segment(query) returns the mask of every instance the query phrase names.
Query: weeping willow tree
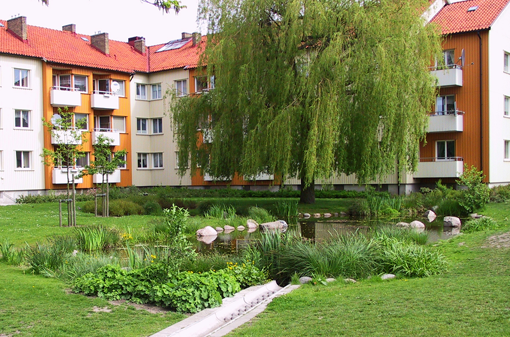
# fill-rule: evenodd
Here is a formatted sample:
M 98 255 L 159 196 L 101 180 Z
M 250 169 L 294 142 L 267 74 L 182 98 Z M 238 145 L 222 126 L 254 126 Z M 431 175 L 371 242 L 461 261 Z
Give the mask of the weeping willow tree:
M 417 166 L 420 140 L 424 138 L 427 127 L 427 113 L 434 104 L 435 82 L 428 69 L 431 60 L 440 50 L 439 32 L 419 18 L 428 1 L 404 0 L 282 0 L 202 0 L 201 17 L 208 22 L 209 37 L 201 58 L 202 71 L 215 78 L 215 89 L 207 93 L 173 100 L 172 112 L 179 152 L 179 162 L 191 161 L 191 168 L 197 168 L 215 177 L 232 177 L 235 172 L 248 177 L 264 172 L 273 173 L 283 178 L 296 177 L 301 179 L 301 202 L 314 203 L 314 180 L 342 173 L 355 174 L 360 183 L 400 170 L 413 171 Z M 212 138 L 212 142 L 200 142 L 202 136 Z M 187 168 L 181 167 L 180 174 L 185 174 Z

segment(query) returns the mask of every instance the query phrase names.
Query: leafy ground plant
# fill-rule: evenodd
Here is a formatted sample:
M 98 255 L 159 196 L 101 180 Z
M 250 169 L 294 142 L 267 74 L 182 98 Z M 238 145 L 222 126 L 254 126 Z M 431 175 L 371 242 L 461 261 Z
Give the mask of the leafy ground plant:
M 462 228 L 462 232 L 466 233 L 470 233 L 474 232 L 481 231 L 493 230 L 498 228 L 498 223 L 493 219 L 489 217 L 482 217 L 482 218 L 470 220 L 471 221 L 466 222 Z

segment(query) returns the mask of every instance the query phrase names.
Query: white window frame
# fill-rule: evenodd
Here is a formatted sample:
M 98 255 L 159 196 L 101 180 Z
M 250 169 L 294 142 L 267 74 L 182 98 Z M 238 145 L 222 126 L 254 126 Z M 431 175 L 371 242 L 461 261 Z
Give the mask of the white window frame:
M 79 116 L 84 116 L 86 121 L 85 125 L 79 129 L 82 130 L 89 130 L 89 115 L 84 113 L 74 113 L 73 117 L 74 119 L 74 126 L 77 127 L 77 125 L 78 121 L 76 117 Z
M 111 79 L 107 78 L 97 78 L 99 79 L 94 79 L 94 88 L 93 93 L 95 94 L 108 95 L 112 95 L 111 88 Z M 101 90 L 100 87 L 100 83 L 101 81 L 105 81 L 107 85 L 106 90 Z
M 504 67 L 503 71 L 506 73 L 510 73 L 510 53 L 508 52 L 504 52 Z
M 504 140 L 504 161 L 510 161 L 510 140 Z
M 175 169 L 179 169 L 180 168 L 179 159 L 178 157 L 179 151 L 175 151 L 175 157 L 176 159 L 175 164 L 176 162 L 175 167 Z M 185 168 L 188 168 L 189 160 L 186 164 Z
M 504 116 L 506 117 L 510 117 L 510 97 L 508 96 L 504 96 Z M 1 123 L 0 126 L 1 128 Z
M 84 93 L 88 93 L 88 76 L 84 75 L 82 75 L 76 74 L 78 75 L 73 75 L 73 85 L 74 91 L 76 91 Z M 77 77 L 81 77 L 85 78 L 85 87 L 84 89 L 80 89 L 80 87 L 77 87 L 76 80 Z
M 31 151 L 15 151 L 15 156 L 16 170 L 30 170 L 31 168 Z M 22 165 L 18 166 L 18 154 L 22 155 L 21 156 L 21 164 Z M 26 166 L 25 163 L 26 165 L 25 161 L 29 162 L 28 163 Z
M 106 116 L 96 115 L 95 118 L 95 131 L 104 132 L 112 132 L 112 121 L 111 116 L 107 115 Z M 107 119 L 108 121 L 108 127 L 101 127 L 101 120 L 105 120 Z
M 15 129 L 30 129 L 31 125 L 31 119 L 30 121 L 31 115 L 30 110 L 15 109 L 14 114 L 15 112 L 15 116 L 14 121 L 15 121 L 14 126 Z M 27 115 L 27 126 L 23 126 L 23 113 L 26 113 Z M 18 113 L 19 112 L 20 114 L 19 120 L 20 122 L 20 126 L 16 126 L 16 121 L 18 117 L 16 116 Z
M 2 108 L 0 108 L 0 130 L 3 129 L 2 124 L 3 126 L 2 121 Z
M 161 83 L 157 84 L 152 84 L 151 87 L 151 99 L 153 100 L 157 100 L 162 99 L 162 90 Z M 156 92 L 155 90 L 156 88 Z
M 149 167 L 149 154 L 147 153 L 137 153 L 137 168 L 140 169 L 148 169 Z M 142 165 L 144 160 L 145 162 L 145 166 L 141 165 L 141 163 Z
M 137 134 L 145 135 L 149 134 L 148 130 L 149 124 L 149 119 L 145 118 L 137 118 Z M 143 129 L 142 121 L 145 121 L 145 129 Z
M 436 96 L 436 109 L 435 114 L 438 115 L 446 115 L 453 112 L 453 114 L 456 110 L 456 104 L 455 95 L 444 95 L 440 96 Z M 449 99 L 453 101 L 453 109 L 448 109 L 448 105 L 452 105 L 448 103 Z
M 112 116 L 112 126 L 114 130 L 114 131 L 118 131 L 120 133 L 126 133 L 126 117 L 124 116 Z M 123 125 L 122 129 L 117 129 L 116 126 L 117 125 L 116 120 L 120 120 L 118 119 L 122 119 L 122 123 Z
M 200 93 L 209 91 L 211 89 L 210 86 L 210 81 L 208 77 L 206 76 L 196 76 L 194 77 L 195 81 L 195 93 Z M 204 77 L 207 82 L 206 81 L 206 86 L 200 90 L 198 88 L 199 79 L 204 79 Z M 202 81 L 201 81 L 199 82 L 204 82 Z
M 455 159 L 456 155 L 456 147 L 455 140 L 437 140 L 435 148 L 436 154 L 435 159 L 436 157 L 436 161 L 449 161 Z M 439 144 L 444 144 L 444 149 L 445 155 L 444 157 L 440 157 L 438 156 L 439 150 Z M 454 154 L 453 156 L 448 156 L 448 143 L 450 143 L 453 142 L 453 146 Z
M 125 97 L 125 87 L 126 89 L 125 81 L 123 80 L 116 79 L 112 79 L 112 85 L 113 83 L 113 82 L 117 82 L 119 85 L 119 91 L 114 94 L 120 97 Z
M 13 87 L 18 88 L 30 88 L 30 69 L 14 68 L 13 77 L 14 81 L 13 82 Z M 23 77 L 25 71 L 26 73 L 26 78 L 24 75 Z M 18 76 L 19 78 L 20 79 L 16 80 Z
M 139 100 L 146 100 L 148 99 L 147 94 L 147 84 L 137 83 L 136 84 L 136 99 Z M 143 89 L 143 94 L 142 91 L 142 87 Z
M 152 134 L 163 134 L 163 119 L 161 118 L 156 118 L 152 119 Z
M 0 171 L 3 171 L 3 150 L 0 150 Z
M 81 168 L 85 167 L 85 166 L 90 164 L 90 152 L 85 152 L 85 156 L 78 158 L 75 159 L 75 167 Z M 79 166 L 78 161 L 84 161 L 84 164 L 86 165 L 80 165 Z
M 161 169 L 164 167 L 163 164 L 163 153 L 161 152 L 157 152 L 159 153 L 153 153 L 152 156 L 152 167 L 155 169 Z
M 124 159 L 124 164 L 119 164 L 118 167 L 120 169 L 126 169 L 127 167 L 127 156 L 125 153 L 122 157 L 123 161 Z M 112 154 L 115 156 L 116 154 L 117 153 Z
M 187 96 L 188 94 L 187 80 L 185 79 L 181 79 L 183 80 L 178 80 L 174 81 L 175 88 L 176 92 L 176 96 L 179 97 Z

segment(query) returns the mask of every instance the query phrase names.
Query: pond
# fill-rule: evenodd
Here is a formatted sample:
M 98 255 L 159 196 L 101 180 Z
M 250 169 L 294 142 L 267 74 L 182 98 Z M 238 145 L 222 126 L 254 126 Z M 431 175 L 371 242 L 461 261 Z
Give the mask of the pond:
M 384 220 L 348 217 L 336 217 L 338 218 L 321 219 L 301 221 L 293 225 L 289 225 L 288 231 L 300 233 L 302 237 L 316 241 L 321 241 L 329 239 L 334 235 L 339 235 L 360 232 L 366 233 L 380 226 L 390 225 L 394 225 L 398 222 L 403 221 L 409 223 L 415 219 L 400 219 Z M 234 231 L 230 233 L 219 233 L 215 240 L 211 242 L 205 242 L 197 240 L 194 243 L 198 251 L 203 253 L 212 252 L 224 253 L 228 254 L 235 253 L 248 246 L 250 242 L 261 238 L 261 233 L 258 229 L 252 232 L 244 231 Z M 430 223 L 424 219 L 420 219 L 426 226 L 425 230 L 429 236 L 428 242 L 430 243 L 449 238 L 460 233 L 458 228 L 443 227 L 442 218 L 434 221 Z

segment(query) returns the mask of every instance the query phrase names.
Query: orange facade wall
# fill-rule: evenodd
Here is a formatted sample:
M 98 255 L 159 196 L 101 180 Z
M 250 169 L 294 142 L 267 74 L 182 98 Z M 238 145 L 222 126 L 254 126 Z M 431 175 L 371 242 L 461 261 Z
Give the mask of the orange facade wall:
M 459 61 L 463 48 L 465 52 L 465 65 L 463 69 L 463 87 L 440 88 L 439 95 L 455 95 L 458 110 L 465 112 L 463 132 L 433 133 L 427 133 L 426 141 L 420 149 L 420 158 L 436 157 L 436 141 L 443 140 L 456 140 L 456 156 L 463 158 L 465 164 L 475 166 L 483 171 L 488 182 L 489 148 L 488 135 L 489 131 L 488 74 L 488 31 L 482 31 L 480 35 L 482 42 L 482 56 L 480 60 L 480 41 L 477 32 L 450 35 L 444 39 L 443 50 L 455 49 L 455 59 Z M 482 66 L 482 105 L 483 117 L 480 116 L 480 62 Z M 483 144 L 481 147 L 480 137 L 482 137 Z M 481 132 L 480 123 L 482 123 L 483 131 Z
M 130 104 L 130 74 L 111 72 L 46 63 L 43 63 L 43 113 L 44 119 L 49 121 L 57 109 L 51 105 L 51 100 L 52 76 L 55 71 L 64 74 L 83 75 L 88 77 L 88 93 L 81 93 L 81 105 L 76 107 L 69 108 L 69 112 L 89 114 L 89 132 L 84 137 L 84 141 L 81 147 L 82 150 L 91 153 L 90 160 L 93 161 L 93 150 L 91 138 L 91 133 L 94 129 L 95 120 L 94 116 L 104 115 L 121 116 L 126 117 L 126 133 L 120 133 L 120 146 L 113 147 L 113 152 L 125 149 L 128 153 L 126 160 L 126 169 L 121 169 L 121 183 L 116 184 L 119 186 L 132 186 L 132 177 L 131 170 L 132 166 L 130 153 L 131 151 L 131 122 L 130 113 L 131 109 Z M 125 85 L 125 97 L 119 97 L 119 110 L 95 110 L 91 108 L 91 97 L 93 90 L 93 84 L 94 76 L 102 78 L 110 78 L 124 81 Z M 52 173 L 53 167 L 45 166 L 45 189 L 65 189 L 67 185 L 56 185 L 52 183 Z M 94 187 L 92 176 L 84 176 L 82 184 L 77 184 L 76 188 L 80 189 Z M 44 147 L 53 151 L 54 147 L 51 143 L 51 134 L 48 130 L 44 130 Z

